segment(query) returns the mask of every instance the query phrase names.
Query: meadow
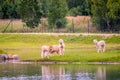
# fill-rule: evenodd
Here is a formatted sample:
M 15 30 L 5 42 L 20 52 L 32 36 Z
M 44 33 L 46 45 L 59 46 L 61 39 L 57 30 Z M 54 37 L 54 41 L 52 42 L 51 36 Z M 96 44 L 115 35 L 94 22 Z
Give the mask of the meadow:
M 105 35 L 101 36 L 97 35 L 90 35 L 86 36 L 82 35 L 57 35 L 39 34 L 22 34 L 18 33 L 14 34 L 2 34 L 1 32 L 0 37 L 0 53 L 14 54 L 18 54 L 20 60 L 35 60 L 44 61 L 41 58 L 41 46 L 44 45 L 57 45 L 59 39 L 63 39 L 65 43 L 66 47 L 65 46 L 65 51 L 63 56 L 60 56 L 56 54 L 48 59 L 43 59 L 46 61 L 50 61 L 65 62 L 63 61 L 70 62 L 120 62 L 120 36 L 114 36 L 116 35 L 111 36 L 107 36 Z M 102 53 L 98 53 L 96 52 L 96 48 L 94 44 L 93 43 L 93 39 L 104 40 L 105 40 L 107 45 L 106 46 L 106 52 Z

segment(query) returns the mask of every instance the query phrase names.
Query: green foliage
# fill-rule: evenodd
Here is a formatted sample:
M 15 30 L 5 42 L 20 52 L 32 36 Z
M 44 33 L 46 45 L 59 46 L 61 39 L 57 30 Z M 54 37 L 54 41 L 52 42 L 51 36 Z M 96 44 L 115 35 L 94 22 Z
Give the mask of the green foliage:
M 8 53 L 0 49 L 0 54 L 6 54 Z
M 42 17 L 47 17 L 49 7 L 50 3 L 50 0 L 40 0 L 41 5 Z
M 48 16 L 48 21 L 51 28 L 55 28 L 57 25 L 57 28 L 65 27 L 65 23 L 66 23 L 65 17 L 67 13 L 67 7 L 66 0 L 51 0 L 51 3 L 49 7 Z
M 95 24 L 98 28 L 98 29 L 102 31 L 107 31 L 105 30 L 110 31 L 119 31 L 120 29 L 120 22 L 119 24 L 120 18 L 120 11 L 119 13 L 120 9 L 120 6 L 119 8 L 120 2 L 119 0 L 114 1 L 116 0 L 91 0 L 92 2 L 91 9 L 92 15 L 92 19 Z
M 75 7 L 69 10 L 69 15 L 75 16 L 79 15 L 83 15 L 81 14 L 83 13 L 79 12 L 79 6 L 77 7 L 75 9 Z
M 110 19 L 109 23 L 110 25 L 110 29 L 113 31 L 119 31 L 120 29 L 120 0 L 108 0 L 107 5 L 106 3 L 108 10 L 109 10 L 108 15 Z
M 57 28 L 60 28 L 65 27 L 65 26 L 67 22 L 65 18 L 60 18 L 62 19 L 58 19 L 57 18 L 56 23 Z
M 76 0 L 67 0 L 67 2 L 69 10 L 69 15 L 73 16 L 82 15 L 90 15 L 90 10 L 89 12 L 90 8 L 90 1 L 88 0 L 78 0 L 80 1 Z
M 104 0 L 99 1 L 101 0 L 91 0 L 92 2 L 91 8 L 92 10 L 92 17 L 93 21 L 97 26 L 99 30 L 102 30 L 107 29 L 104 24 L 105 24 L 107 17 L 106 15 L 107 11 L 106 2 L 102 1 Z
M 23 22 L 25 22 L 28 27 L 33 28 L 38 26 L 39 24 L 42 13 L 40 10 L 40 8 L 41 4 L 36 0 L 22 0 L 20 6 L 20 14 Z
M 108 16 L 111 18 L 116 18 L 114 19 L 118 18 L 119 20 L 120 16 L 120 0 L 108 0 L 107 5 L 108 10 L 109 8 Z
M 27 0 L 25 4 L 25 0 L 23 3 L 23 0 L 11 0 L 13 1 L 9 0 L 0 0 L 0 15 L 1 13 L 0 17 L 1 16 L 0 18 L 20 18 L 21 11 L 20 11 L 19 7 L 22 5 L 24 8 L 22 9 L 27 8 L 26 10 L 28 9 L 27 5 L 31 2 L 32 2 L 32 1 Z M 65 5 L 63 5 L 63 9 L 66 8 L 66 4 L 67 5 L 69 9 L 69 13 L 67 14 L 72 15 L 76 15 L 74 16 L 79 15 L 88 15 L 89 12 L 88 11 L 90 7 L 88 6 L 90 5 L 89 0 L 78 0 L 80 1 L 76 0 L 67 0 L 65 1 L 63 1 L 63 3 L 65 2 Z M 38 4 L 35 6 L 39 5 L 40 9 L 40 10 L 42 17 L 47 17 L 47 14 L 49 14 L 49 11 L 52 0 L 33 0 L 33 1 L 34 2 L 30 4 L 34 4 L 33 3 Z M 34 8 L 30 8 L 31 10 Z M 28 11 L 23 10 L 26 12 Z M 21 4 L 20 6 L 19 4 L 21 3 Z M 38 3 L 35 2 L 37 1 Z M 60 4 L 62 5 L 61 2 Z M 30 12 L 29 10 L 28 13 Z
M 9 0 L 1 0 L 0 3 L 0 18 L 5 19 L 11 18 L 9 19 L 14 18 L 20 18 L 20 16 L 18 12 L 18 7 L 19 1 L 11 0 L 13 1 Z
M 51 28 L 59 28 L 64 27 L 66 26 L 66 22 L 65 17 L 67 15 L 73 16 L 82 15 L 87 15 L 92 17 L 92 20 L 95 25 L 98 29 L 98 30 L 103 31 L 113 31 L 115 32 L 120 31 L 120 0 L 0 0 L 0 18 L 3 19 L 20 18 L 21 18 L 23 22 L 25 22 L 28 27 L 33 28 L 37 27 L 38 26 L 40 22 L 40 18 L 43 17 L 47 17 L 48 19 L 50 29 Z

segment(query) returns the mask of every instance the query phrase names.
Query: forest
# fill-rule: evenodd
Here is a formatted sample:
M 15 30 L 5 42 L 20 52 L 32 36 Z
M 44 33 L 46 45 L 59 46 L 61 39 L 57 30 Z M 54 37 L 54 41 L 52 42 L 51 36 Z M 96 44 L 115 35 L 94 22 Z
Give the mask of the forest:
M 120 0 L 0 0 L 0 19 L 20 19 L 24 22 L 25 22 L 28 27 L 33 28 L 37 27 L 41 21 L 39 20 L 44 17 L 44 18 L 48 18 L 49 28 L 61 28 L 65 26 L 66 24 L 66 16 L 90 16 L 91 18 L 92 23 L 96 26 L 97 29 L 101 31 L 105 31 L 110 32 L 110 31 L 115 32 L 119 32 L 120 30 Z

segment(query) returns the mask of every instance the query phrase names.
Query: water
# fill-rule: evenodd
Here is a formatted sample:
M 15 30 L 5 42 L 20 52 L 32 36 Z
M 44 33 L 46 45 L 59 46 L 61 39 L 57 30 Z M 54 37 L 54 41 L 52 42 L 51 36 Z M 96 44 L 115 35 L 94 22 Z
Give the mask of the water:
M 17 64 L 9 63 L 0 63 L 0 80 L 120 80 L 120 65 L 91 65 L 77 64 L 73 64 L 75 65 L 71 64 L 62 65 L 58 64 L 60 65 L 42 65 L 38 63 L 32 63 L 30 64 L 26 63 L 22 64 L 18 63 Z

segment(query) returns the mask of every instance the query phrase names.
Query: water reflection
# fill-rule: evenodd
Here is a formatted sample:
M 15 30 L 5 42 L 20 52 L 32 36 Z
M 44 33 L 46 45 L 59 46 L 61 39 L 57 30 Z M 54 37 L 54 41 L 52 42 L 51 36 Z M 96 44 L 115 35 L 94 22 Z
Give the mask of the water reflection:
M 111 69 L 112 71 L 112 66 L 110 69 L 111 64 L 109 67 L 109 65 L 105 66 L 96 66 L 92 65 L 88 66 L 89 65 L 85 66 L 87 65 L 80 66 L 82 65 L 76 65 L 72 66 L 74 65 L 70 66 L 71 65 L 63 66 L 55 66 L 57 67 L 46 65 L 42 65 L 42 80 L 115 80 L 111 78 L 113 77 L 109 78 L 110 76 L 105 72 L 108 71 Z M 120 78 L 120 77 L 118 77 L 115 78 L 119 80 Z M 120 74 L 120 73 L 116 73 L 117 76 Z M 119 65 L 118 71 L 119 70 L 120 66 Z M 113 66 L 115 67 L 114 64 Z M 107 67 L 107 71 L 106 69 Z M 114 72 L 116 72 L 115 70 Z
M 28 64 L 24 63 L 26 64 L 21 63 L 23 64 L 4 63 L 6 64 L 1 63 L 0 66 L 0 80 L 120 80 L 120 65 L 43 65 L 36 63 Z
M 97 80 L 106 80 L 106 68 L 104 67 L 98 67 L 96 74 L 96 76 Z
M 42 71 L 42 80 L 65 80 L 65 68 L 61 66 L 57 67 L 50 66 L 46 65 L 42 65 L 42 69 L 41 67 Z

